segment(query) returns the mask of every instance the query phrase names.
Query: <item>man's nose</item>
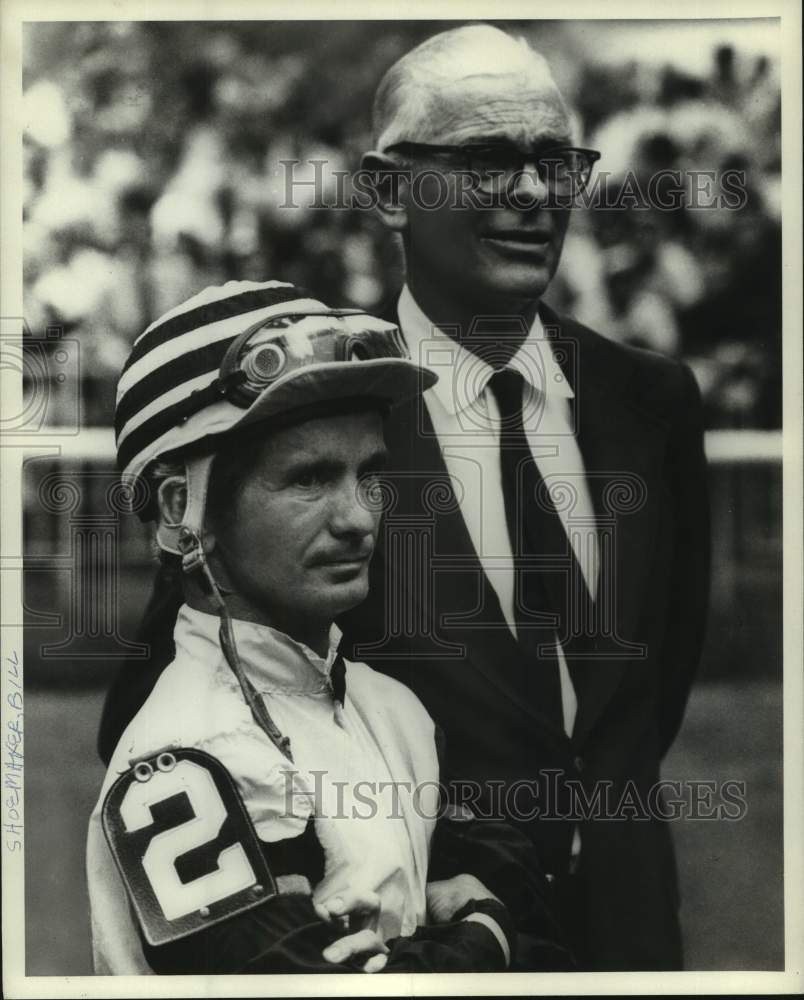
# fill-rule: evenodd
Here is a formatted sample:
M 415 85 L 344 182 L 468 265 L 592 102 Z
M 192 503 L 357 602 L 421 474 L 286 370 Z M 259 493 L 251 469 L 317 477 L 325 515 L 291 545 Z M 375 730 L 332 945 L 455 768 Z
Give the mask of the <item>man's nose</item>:
M 539 164 L 534 161 L 526 161 L 522 168 L 511 179 L 507 187 L 507 194 L 512 203 L 517 207 L 527 207 L 537 204 L 544 204 L 549 199 L 549 187 L 540 170 Z
M 333 534 L 340 536 L 349 534 L 363 536 L 375 533 L 380 514 L 371 503 L 358 479 L 346 481 L 335 493 L 332 503 L 330 523 Z

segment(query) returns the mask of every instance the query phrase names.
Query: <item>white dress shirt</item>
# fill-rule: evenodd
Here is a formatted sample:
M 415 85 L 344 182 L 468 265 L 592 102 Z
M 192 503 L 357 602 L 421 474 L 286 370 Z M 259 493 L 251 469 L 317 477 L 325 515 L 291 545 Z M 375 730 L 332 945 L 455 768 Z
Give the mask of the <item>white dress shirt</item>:
M 499 449 L 499 409 L 493 392 L 487 385 L 495 369 L 448 336 L 428 319 L 405 285 L 398 304 L 399 323 L 413 360 L 439 375 L 439 381 L 423 394 L 467 529 L 484 570 L 496 592 L 509 627 L 515 636 L 513 556 L 506 523 Z M 574 394 L 554 356 L 552 346 L 537 315 L 526 338 L 508 365 L 524 376 L 523 422 L 528 443 L 538 468 L 549 489 L 552 484 L 557 509 L 592 597 L 596 596 L 599 558 L 595 518 L 582 458 L 572 425 L 569 403 Z M 577 708 L 577 699 L 560 645 L 558 650 L 565 732 L 571 735 Z M 559 480 L 570 486 L 575 502 L 569 509 L 560 502 Z

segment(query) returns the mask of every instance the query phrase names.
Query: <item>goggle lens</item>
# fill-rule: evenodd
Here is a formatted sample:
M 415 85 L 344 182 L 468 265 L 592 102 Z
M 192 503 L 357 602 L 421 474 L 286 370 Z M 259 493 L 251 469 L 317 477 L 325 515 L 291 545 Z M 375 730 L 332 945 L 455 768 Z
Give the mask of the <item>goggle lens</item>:
M 270 385 L 279 378 L 303 367 L 336 362 L 361 362 L 383 358 L 408 358 L 409 354 L 397 327 L 358 311 L 341 310 L 320 314 L 300 314 L 279 316 L 246 331 L 232 343 L 221 365 L 220 378 L 231 384 L 226 397 L 236 405 L 247 407 Z

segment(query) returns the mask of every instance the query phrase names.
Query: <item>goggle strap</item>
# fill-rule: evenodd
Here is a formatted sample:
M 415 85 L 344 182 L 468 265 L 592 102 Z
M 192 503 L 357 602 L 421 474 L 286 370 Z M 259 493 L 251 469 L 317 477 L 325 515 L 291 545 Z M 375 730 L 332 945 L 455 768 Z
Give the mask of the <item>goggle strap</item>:
M 178 424 L 186 422 L 192 416 L 214 403 L 226 398 L 231 390 L 246 380 L 246 373 L 238 369 L 217 378 L 207 386 L 190 394 L 177 410 L 175 416 L 175 422 Z

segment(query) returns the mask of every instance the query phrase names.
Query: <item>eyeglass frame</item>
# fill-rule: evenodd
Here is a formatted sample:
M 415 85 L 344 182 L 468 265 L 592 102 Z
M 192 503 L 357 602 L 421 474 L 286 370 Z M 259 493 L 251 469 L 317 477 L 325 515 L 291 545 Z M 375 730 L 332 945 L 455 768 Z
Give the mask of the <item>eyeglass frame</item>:
M 511 154 L 520 160 L 521 165 L 515 169 L 506 183 L 522 174 L 528 162 L 533 162 L 536 166 L 539 177 L 546 183 L 550 182 L 539 168 L 540 164 L 552 154 L 559 152 L 571 152 L 581 154 L 589 161 L 588 175 L 579 183 L 576 179 L 574 191 L 578 193 L 584 191 L 589 183 L 594 165 L 602 156 L 600 151 L 589 148 L 558 144 L 547 147 L 537 155 L 533 150 L 526 152 L 511 144 L 501 143 L 469 143 L 461 145 L 432 144 L 403 140 L 385 148 L 384 153 L 400 152 L 404 154 L 405 149 L 410 150 L 415 157 L 416 152 L 457 155 L 464 155 L 465 173 L 480 173 L 472 170 L 471 157 L 473 151 L 482 150 L 510 150 Z M 451 167 L 452 172 L 461 170 L 461 166 Z M 499 171 L 501 176 L 505 171 Z M 492 181 L 498 178 L 491 177 Z

